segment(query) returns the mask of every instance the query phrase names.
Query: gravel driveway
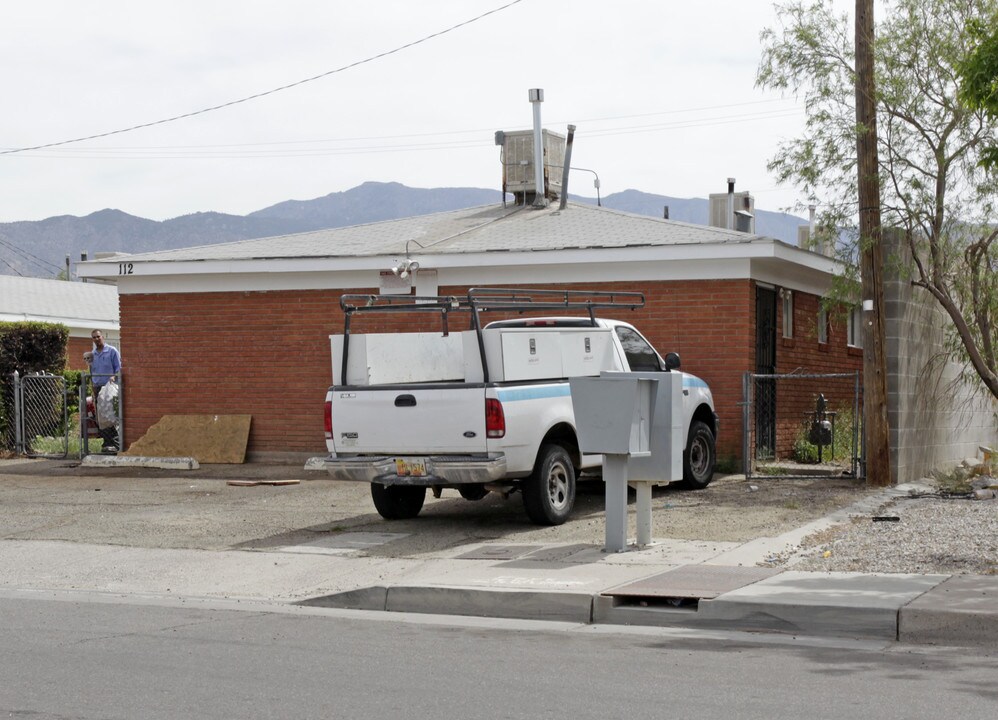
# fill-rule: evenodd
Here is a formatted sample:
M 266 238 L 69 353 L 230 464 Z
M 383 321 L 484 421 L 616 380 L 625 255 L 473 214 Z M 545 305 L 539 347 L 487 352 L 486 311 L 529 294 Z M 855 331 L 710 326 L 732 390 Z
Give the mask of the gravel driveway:
M 347 530 L 399 534 L 399 538 L 371 552 L 388 557 L 429 557 L 469 543 L 482 542 L 601 545 L 604 540 L 603 491 L 601 482 L 581 483 L 572 519 L 560 527 L 538 527 L 528 523 L 518 494 L 506 499 L 493 494 L 475 503 L 446 490 L 440 499 L 429 497 L 419 518 L 388 523 L 374 512 L 366 485 L 333 481 L 321 472 L 303 470 L 301 466 L 247 465 L 206 466 L 187 473 L 129 468 L 90 469 L 73 462 L 37 461 L 16 464 L 0 460 L 0 538 L 51 540 L 157 548 L 258 549 L 292 544 Z M 897 516 L 898 521 L 873 521 L 868 514 L 807 539 L 801 551 L 773 559 L 774 564 L 800 569 L 893 572 L 995 573 L 998 569 L 998 501 L 975 501 L 935 496 L 901 500 L 875 514 Z M 777 477 L 748 481 L 741 475 L 718 476 L 706 490 L 691 492 L 672 487 L 657 489 L 653 497 L 653 537 L 741 543 L 761 537 L 777 537 L 878 492 L 847 477 L 794 480 Z M 302 481 L 294 485 L 237 487 L 226 484 L 230 479 L 289 479 Z

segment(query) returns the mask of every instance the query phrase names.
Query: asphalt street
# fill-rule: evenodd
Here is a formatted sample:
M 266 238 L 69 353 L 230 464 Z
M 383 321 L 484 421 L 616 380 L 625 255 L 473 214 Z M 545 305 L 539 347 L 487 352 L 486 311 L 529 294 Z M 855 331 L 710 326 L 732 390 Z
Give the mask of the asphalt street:
M 171 603 L 133 596 L 92 598 L 80 593 L 0 593 L 0 678 L 0 713 L 9 717 L 102 719 L 113 718 L 364 718 L 368 720 L 500 718 L 504 719 L 642 717 L 736 717 L 742 720 L 862 719 L 992 718 L 998 694 L 994 681 L 998 660 L 959 653 L 932 651 L 886 651 L 856 643 L 821 644 L 804 641 L 769 646 L 764 638 L 733 634 L 700 637 L 657 628 L 600 628 L 570 624 L 387 615 L 300 608 L 176 601 Z

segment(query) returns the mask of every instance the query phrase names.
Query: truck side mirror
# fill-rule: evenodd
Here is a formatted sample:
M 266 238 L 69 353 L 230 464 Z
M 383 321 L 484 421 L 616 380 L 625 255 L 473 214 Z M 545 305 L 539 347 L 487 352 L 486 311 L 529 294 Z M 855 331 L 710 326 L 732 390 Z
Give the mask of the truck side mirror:
M 678 370 L 680 367 L 680 356 L 674 352 L 669 352 L 664 359 L 665 367 L 667 371 Z

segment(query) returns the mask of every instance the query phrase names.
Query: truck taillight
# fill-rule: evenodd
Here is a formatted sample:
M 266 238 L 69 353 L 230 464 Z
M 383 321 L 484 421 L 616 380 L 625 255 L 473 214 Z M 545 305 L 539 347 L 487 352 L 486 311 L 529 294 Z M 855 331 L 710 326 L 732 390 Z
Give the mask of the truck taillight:
M 502 405 L 498 399 L 486 398 L 486 436 L 489 438 L 501 438 L 505 436 L 505 420 Z
M 332 439 L 332 433 L 331 400 L 326 400 L 324 408 L 324 421 L 325 439 Z

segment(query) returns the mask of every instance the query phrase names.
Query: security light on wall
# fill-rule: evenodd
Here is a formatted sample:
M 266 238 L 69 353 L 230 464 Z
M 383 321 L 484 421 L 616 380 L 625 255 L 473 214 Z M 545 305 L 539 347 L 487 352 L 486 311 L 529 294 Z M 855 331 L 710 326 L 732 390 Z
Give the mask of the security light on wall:
M 403 279 L 408 278 L 410 274 L 414 273 L 418 270 L 420 266 L 419 262 L 408 258 L 399 262 L 395 265 L 391 269 L 394 274 Z
M 402 279 L 408 278 L 411 274 L 415 274 L 418 270 L 420 266 L 419 262 L 411 258 L 410 253 L 410 244 L 414 244 L 420 248 L 425 248 L 425 246 L 416 240 L 410 239 L 405 242 L 405 258 L 402 260 L 396 260 L 394 265 L 391 268 L 391 272 Z

